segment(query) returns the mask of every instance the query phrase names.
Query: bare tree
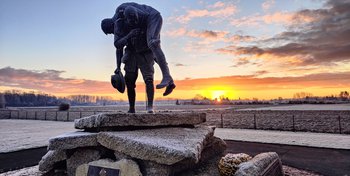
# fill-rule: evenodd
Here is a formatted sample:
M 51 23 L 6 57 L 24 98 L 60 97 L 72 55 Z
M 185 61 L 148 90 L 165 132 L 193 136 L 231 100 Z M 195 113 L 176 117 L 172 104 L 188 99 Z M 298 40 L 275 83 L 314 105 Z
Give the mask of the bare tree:
M 0 108 L 6 108 L 6 102 L 4 94 L 1 93 L 0 96 Z

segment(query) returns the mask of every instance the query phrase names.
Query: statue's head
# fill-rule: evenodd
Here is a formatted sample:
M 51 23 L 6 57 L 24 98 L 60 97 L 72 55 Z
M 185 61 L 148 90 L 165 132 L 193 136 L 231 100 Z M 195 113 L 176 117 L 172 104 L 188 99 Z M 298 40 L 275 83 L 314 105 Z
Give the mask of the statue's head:
M 107 19 L 103 19 L 101 23 L 101 28 L 103 32 L 107 35 L 108 34 L 113 34 L 114 32 L 114 23 L 112 19 L 110 18 L 105 18 Z
M 135 27 L 139 22 L 139 17 L 137 11 L 137 9 L 131 6 L 129 6 L 125 8 L 124 12 L 124 16 L 127 24 L 131 27 Z

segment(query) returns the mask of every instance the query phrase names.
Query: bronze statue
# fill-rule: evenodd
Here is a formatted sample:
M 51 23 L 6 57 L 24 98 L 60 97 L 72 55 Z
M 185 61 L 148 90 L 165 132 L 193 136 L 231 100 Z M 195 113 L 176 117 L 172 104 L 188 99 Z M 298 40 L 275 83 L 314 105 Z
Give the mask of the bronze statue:
M 150 6 L 137 4 L 138 3 L 123 3 L 117 8 L 116 13 L 113 18 L 109 18 L 102 20 L 101 27 L 105 34 L 114 34 L 114 44 L 116 48 L 117 64 L 116 74 L 120 74 L 120 66 L 122 61 L 125 65 L 124 69 L 125 71 L 125 81 L 127 88 L 129 103 L 130 107 L 128 112 L 133 113 L 135 112 L 135 99 L 136 95 L 135 90 L 136 85 L 135 84 L 138 74 L 138 69 L 140 69 L 146 85 L 147 103 L 147 112 L 152 113 L 153 109 L 154 88 L 153 81 L 154 70 L 153 65 L 155 60 L 157 62 L 161 69 L 163 77 L 161 83 L 156 86 L 157 90 L 166 87 L 166 89 L 162 96 L 169 95 L 173 90 L 176 87 L 172 78 L 163 52 L 160 46 L 160 32 L 162 25 L 162 18 L 159 12 Z

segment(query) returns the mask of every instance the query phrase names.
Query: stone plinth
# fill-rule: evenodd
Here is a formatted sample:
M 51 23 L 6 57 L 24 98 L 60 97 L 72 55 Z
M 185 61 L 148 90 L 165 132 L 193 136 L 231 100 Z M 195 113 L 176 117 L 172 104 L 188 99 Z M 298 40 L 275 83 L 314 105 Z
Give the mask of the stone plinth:
M 200 156 L 207 139 L 213 136 L 213 129 L 208 127 L 201 127 L 199 128 L 164 128 L 132 131 L 112 132 L 100 132 L 98 136 L 98 142 L 102 145 L 108 148 L 138 159 L 147 160 L 156 162 L 160 164 L 172 165 L 181 161 L 187 161 L 193 163 L 198 163 Z
M 75 120 L 75 128 L 86 130 L 61 135 L 50 139 L 48 149 L 50 150 L 46 156 L 42 158 L 41 165 L 42 170 L 46 172 L 59 170 L 59 168 L 55 168 L 55 164 L 66 163 L 67 175 L 86 175 L 89 171 L 89 167 L 93 166 L 95 170 L 99 169 L 104 172 L 117 172 L 111 168 L 125 170 L 125 166 L 129 166 L 133 165 L 130 169 L 135 171 L 135 175 L 153 176 L 164 175 L 176 175 L 190 171 L 201 166 L 209 161 L 221 156 L 226 148 L 226 143 L 222 140 L 213 136 L 215 128 L 204 126 L 197 125 L 206 121 L 206 113 L 200 113 L 190 112 L 186 113 L 182 112 L 180 113 L 138 114 L 112 113 L 105 113 L 82 118 Z M 94 133 L 86 131 L 95 131 Z
M 133 129 L 138 129 L 144 127 L 152 127 L 185 126 L 193 126 L 202 123 L 206 121 L 206 113 L 200 113 L 190 112 L 186 113 L 184 112 L 182 113 L 170 113 L 148 114 L 141 114 L 119 113 L 103 113 L 90 116 L 75 120 L 75 128 L 79 129 L 92 130 L 104 130 L 115 131 Z
M 98 146 L 97 137 L 98 133 L 93 133 L 77 131 L 78 132 L 65 133 L 67 134 L 60 135 L 56 137 L 50 138 L 49 141 L 48 149 L 51 150 L 57 150 L 72 149 L 76 148 L 81 147 Z

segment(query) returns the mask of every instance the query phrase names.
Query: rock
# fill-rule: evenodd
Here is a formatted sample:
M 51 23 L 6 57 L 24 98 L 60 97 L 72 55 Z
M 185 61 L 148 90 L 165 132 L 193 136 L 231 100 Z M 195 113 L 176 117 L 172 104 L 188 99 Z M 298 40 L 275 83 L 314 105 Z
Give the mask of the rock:
M 213 164 L 213 158 L 216 158 L 217 161 L 219 161 L 226 148 L 226 143 L 219 138 L 213 136 L 208 138 L 203 150 L 201 154 L 200 161 L 199 163 L 181 162 L 171 165 L 161 164 L 151 161 L 136 159 L 115 150 L 115 156 L 117 159 L 122 159 L 124 158 L 136 160 L 139 165 L 140 165 L 141 171 L 143 175 L 152 176 L 156 176 L 160 175 L 165 176 L 176 175 L 180 174 L 184 170 L 188 169 L 190 170 L 185 172 L 185 175 L 193 175 L 193 170 L 201 174 L 206 172 L 208 176 L 210 176 L 210 173 L 217 173 L 213 175 L 218 175 L 217 163 Z M 215 170 L 208 171 L 205 167 L 209 165 Z M 194 169 L 199 168 L 201 169 Z M 210 162 L 210 164 L 207 163 Z M 205 170 L 205 172 L 202 171 Z
M 39 171 L 46 172 L 47 172 L 53 169 L 53 168 L 56 163 L 64 160 L 68 158 L 67 157 L 65 150 L 50 150 L 52 151 L 48 151 L 42 158 L 39 163 Z
M 239 168 L 239 165 L 244 162 L 246 162 L 252 159 L 250 156 L 244 153 L 234 154 L 229 153 L 220 159 L 218 166 L 219 170 L 221 176 L 230 176 L 234 175 Z
M 98 136 L 98 142 L 102 145 L 106 147 L 137 159 L 153 161 L 161 164 L 172 165 L 179 162 L 198 163 L 200 159 L 201 153 L 208 139 L 212 137 L 214 132 L 212 128 L 204 127 L 198 128 L 164 128 L 148 130 L 127 131 L 117 132 L 100 132 Z
M 103 113 L 82 118 L 75 120 L 75 128 L 80 129 L 112 131 L 134 129 L 147 128 L 154 127 L 177 126 L 193 126 L 202 123 L 206 121 L 206 113 L 184 112 L 180 113 L 171 113 L 141 114 L 135 113 L 137 114 L 123 113 Z
M 210 160 L 212 157 L 221 156 L 225 151 L 227 147 L 226 141 L 225 143 L 222 139 L 221 139 L 217 137 L 213 136 L 205 146 L 201 156 L 201 161 L 205 162 L 206 160 Z
M 142 176 L 140 169 L 138 165 L 135 161 L 124 159 L 120 160 L 116 162 L 112 160 L 108 159 L 103 159 L 99 160 L 90 162 L 87 164 L 80 165 L 76 170 L 76 176 L 87 176 L 88 174 L 89 166 L 95 166 L 104 168 L 104 170 L 108 172 L 108 169 L 118 169 L 119 171 L 120 176 Z
M 67 133 L 53 138 L 50 138 L 49 141 L 48 149 L 51 150 L 57 150 L 72 149 L 80 147 L 97 146 L 98 146 L 97 137 L 97 133 L 84 132 L 80 131 L 76 131 L 76 132 Z
M 246 162 L 241 163 L 238 167 L 240 168 L 236 171 L 235 176 L 255 176 L 264 175 L 279 176 L 283 176 L 282 164 L 277 153 L 273 152 L 269 152 L 265 153 L 262 153 L 257 155 L 252 159 Z
M 100 159 L 101 156 L 100 151 L 96 150 L 89 149 L 85 149 L 81 148 L 75 152 L 74 153 L 68 160 L 67 158 L 67 175 L 70 176 L 74 176 L 76 171 L 76 168 L 81 165 L 93 161 Z
M 139 160 L 140 165 L 142 169 L 142 174 L 146 176 L 160 176 L 158 175 L 164 176 L 168 176 L 173 175 L 174 171 L 172 166 L 161 164 L 156 163 L 156 162 L 141 160 Z

